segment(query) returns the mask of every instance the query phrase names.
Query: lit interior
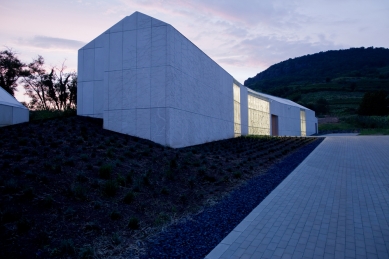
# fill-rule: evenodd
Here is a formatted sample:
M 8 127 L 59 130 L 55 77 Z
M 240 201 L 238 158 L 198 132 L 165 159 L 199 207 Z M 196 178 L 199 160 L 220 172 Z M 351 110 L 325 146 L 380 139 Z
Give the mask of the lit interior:
M 234 84 L 233 85 L 233 90 L 234 108 L 234 136 L 236 137 L 241 136 L 241 123 L 240 104 L 240 88 L 238 85 Z
M 268 101 L 261 99 L 251 95 L 248 95 L 248 109 L 249 131 L 249 135 L 270 135 L 270 106 Z
M 305 110 L 300 110 L 300 114 L 301 128 L 301 136 L 306 136 L 306 117 Z

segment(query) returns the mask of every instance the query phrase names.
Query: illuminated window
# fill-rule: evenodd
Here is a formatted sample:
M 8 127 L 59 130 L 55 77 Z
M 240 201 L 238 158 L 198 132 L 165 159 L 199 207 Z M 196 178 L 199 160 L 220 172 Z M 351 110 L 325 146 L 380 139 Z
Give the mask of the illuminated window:
M 240 104 L 240 88 L 238 85 L 234 84 L 233 85 L 233 92 L 234 110 L 234 136 L 236 137 L 241 136 L 241 123 Z
M 306 136 L 306 117 L 305 110 L 300 110 L 300 114 L 301 128 L 301 136 Z
M 268 101 L 261 99 L 251 95 L 248 95 L 248 108 L 249 130 L 249 135 L 270 135 L 270 106 Z

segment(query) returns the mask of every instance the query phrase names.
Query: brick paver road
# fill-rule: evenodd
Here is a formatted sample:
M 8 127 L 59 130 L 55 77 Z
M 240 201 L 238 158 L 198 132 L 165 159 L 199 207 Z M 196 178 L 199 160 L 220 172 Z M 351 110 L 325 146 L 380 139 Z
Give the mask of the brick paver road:
M 389 136 L 347 136 L 345 137 L 328 137 L 260 204 L 206 257 L 207 259 L 226 258 L 389 258 Z

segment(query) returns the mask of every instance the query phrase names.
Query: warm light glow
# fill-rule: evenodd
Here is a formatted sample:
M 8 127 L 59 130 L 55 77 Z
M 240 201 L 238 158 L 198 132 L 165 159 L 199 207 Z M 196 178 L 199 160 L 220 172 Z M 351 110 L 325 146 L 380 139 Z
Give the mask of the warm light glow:
M 270 135 L 270 106 L 268 101 L 261 99 L 251 95 L 248 95 L 248 108 L 249 130 L 249 135 Z
M 306 136 L 306 117 L 305 110 L 300 110 L 300 114 L 301 128 L 301 136 Z
M 233 85 L 233 91 L 234 115 L 234 136 L 236 137 L 241 136 L 241 123 L 240 104 L 240 88 L 238 85 L 234 84 Z

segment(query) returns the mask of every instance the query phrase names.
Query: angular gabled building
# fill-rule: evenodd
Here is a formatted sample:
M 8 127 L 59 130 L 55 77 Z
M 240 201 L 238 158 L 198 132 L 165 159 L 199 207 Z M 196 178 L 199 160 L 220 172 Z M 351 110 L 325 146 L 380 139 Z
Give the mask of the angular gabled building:
M 29 111 L 24 105 L 17 101 L 14 97 L 1 87 L 0 88 L 0 127 L 5 126 L 21 123 L 30 121 L 29 120 Z
M 195 45 L 173 27 L 168 24 L 141 13 L 136 12 L 119 22 L 79 50 L 78 55 L 78 102 L 77 115 L 103 118 L 105 129 L 143 138 L 172 147 L 182 147 L 249 134 L 298 136 L 316 134 L 317 122 L 314 112 L 291 101 L 255 92 L 243 86 Z

